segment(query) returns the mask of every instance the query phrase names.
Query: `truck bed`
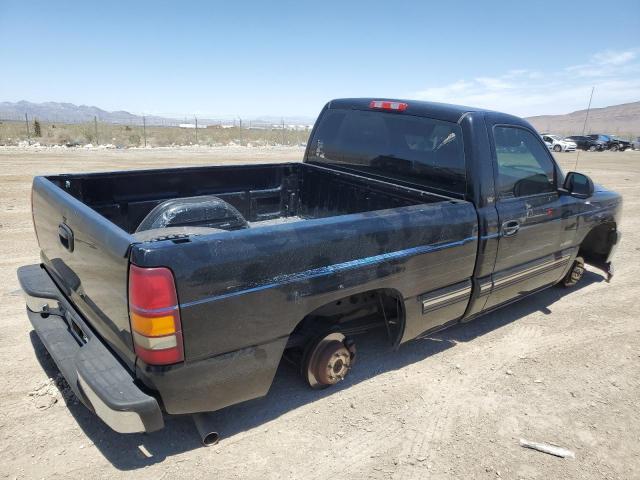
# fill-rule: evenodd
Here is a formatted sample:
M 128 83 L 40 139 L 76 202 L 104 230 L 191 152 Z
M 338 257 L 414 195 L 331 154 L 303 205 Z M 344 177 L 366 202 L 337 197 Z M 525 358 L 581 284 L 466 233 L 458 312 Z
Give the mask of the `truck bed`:
M 268 165 L 191 168 L 109 173 L 105 174 L 65 175 L 46 177 L 53 183 L 128 233 L 133 233 L 148 213 L 160 203 L 169 199 L 214 195 L 236 208 L 252 227 L 314 219 L 450 200 L 442 196 L 357 175 L 303 163 Z

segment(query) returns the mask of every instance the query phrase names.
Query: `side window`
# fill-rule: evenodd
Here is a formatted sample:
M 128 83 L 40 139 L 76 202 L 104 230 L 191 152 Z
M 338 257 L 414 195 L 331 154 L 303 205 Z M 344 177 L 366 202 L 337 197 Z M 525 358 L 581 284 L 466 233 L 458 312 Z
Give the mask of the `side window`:
M 501 198 L 520 197 L 555 191 L 556 187 L 555 169 L 545 146 L 529 131 L 521 128 L 498 126 L 494 128 L 494 135 L 498 168 L 498 174 L 497 185 Z

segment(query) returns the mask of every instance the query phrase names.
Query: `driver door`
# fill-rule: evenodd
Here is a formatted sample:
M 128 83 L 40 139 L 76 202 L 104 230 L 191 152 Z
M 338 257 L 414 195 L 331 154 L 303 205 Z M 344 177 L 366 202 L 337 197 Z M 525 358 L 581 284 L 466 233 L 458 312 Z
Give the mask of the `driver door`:
M 559 173 L 550 153 L 540 137 L 529 129 L 519 126 L 498 124 L 493 126 L 494 173 L 498 195 L 496 203 L 500 226 L 498 249 L 492 280 L 492 289 L 485 308 L 490 308 L 514 299 L 557 281 L 562 275 L 570 257 L 562 253 L 564 229 L 562 219 L 564 201 L 559 196 L 557 187 Z

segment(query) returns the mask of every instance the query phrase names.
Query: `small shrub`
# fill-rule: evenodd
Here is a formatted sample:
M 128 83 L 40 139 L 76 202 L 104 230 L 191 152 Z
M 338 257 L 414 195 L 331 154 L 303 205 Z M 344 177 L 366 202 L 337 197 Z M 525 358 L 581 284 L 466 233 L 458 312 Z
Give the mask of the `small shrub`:
M 84 138 L 87 144 L 88 143 L 94 143 L 95 139 L 95 131 L 93 127 L 93 125 L 83 125 L 81 129 L 80 128 L 80 133 Z
M 60 145 L 65 145 L 69 143 L 71 143 L 71 138 L 69 134 L 62 132 L 56 135 L 56 143 Z

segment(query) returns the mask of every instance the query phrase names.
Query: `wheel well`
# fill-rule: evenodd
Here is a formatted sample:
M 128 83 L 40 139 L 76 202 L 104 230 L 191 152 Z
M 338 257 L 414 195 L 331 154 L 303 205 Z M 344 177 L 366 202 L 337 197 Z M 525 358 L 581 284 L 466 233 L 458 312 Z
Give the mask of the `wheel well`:
M 606 222 L 595 227 L 588 233 L 581 243 L 578 254 L 584 259 L 586 263 L 600 267 L 604 264 L 615 241 L 616 222 Z
M 337 330 L 348 336 L 362 334 L 378 328 L 385 330 L 392 345 L 398 345 L 404 331 L 405 312 L 402 296 L 396 289 L 374 289 L 350 295 L 336 299 L 316 309 L 303 318 L 297 325 L 290 336 L 288 348 L 303 346 L 312 338 L 323 332 L 333 329 Z

